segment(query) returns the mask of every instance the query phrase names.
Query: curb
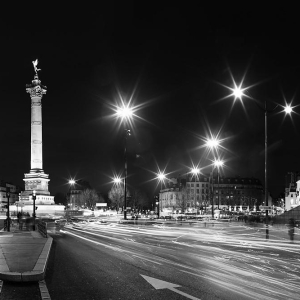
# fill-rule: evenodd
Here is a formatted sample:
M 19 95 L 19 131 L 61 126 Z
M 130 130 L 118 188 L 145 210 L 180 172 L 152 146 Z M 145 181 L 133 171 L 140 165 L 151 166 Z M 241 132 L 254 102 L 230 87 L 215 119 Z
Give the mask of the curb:
M 53 238 L 52 237 L 48 237 L 43 249 L 32 271 L 27 271 L 22 273 L 18 272 L 10 272 L 9 268 L 7 264 L 4 256 L 0 247 L 0 280 L 6 281 L 23 282 L 39 281 L 44 279 L 48 260 L 53 240 Z

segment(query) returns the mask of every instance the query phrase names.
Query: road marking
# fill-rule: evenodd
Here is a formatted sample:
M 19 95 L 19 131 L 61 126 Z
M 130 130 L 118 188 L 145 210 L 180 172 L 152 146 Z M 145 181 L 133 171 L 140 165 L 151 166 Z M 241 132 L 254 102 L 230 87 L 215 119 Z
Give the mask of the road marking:
M 1 294 L 3 283 L 2 279 L 1 281 L 0 279 L 0 294 Z
M 181 291 L 176 289 L 177 288 L 182 286 L 178 285 L 161 280 L 147 276 L 140 274 L 144 279 L 156 289 L 168 289 L 185 297 L 189 299 L 196 300 L 202 300 L 199 298 L 197 298 L 190 295 Z
M 39 282 L 39 286 L 42 300 L 51 300 L 51 298 L 48 291 L 46 284 L 44 280 L 40 281 Z
M 71 235 L 79 238 L 90 242 L 95 244 L 103 246 L 107 248 L 115 250 L 115 251 L 126 252 L 125 250 L 117 248 L 118 247 L 110 246 L 108 245 L 103 243 L 97 242 L 93 240 L 85 238 L 79 235 L 69 232 L 70 231 L 66 231 L 63 233 L 68 234 L 70 234 Z

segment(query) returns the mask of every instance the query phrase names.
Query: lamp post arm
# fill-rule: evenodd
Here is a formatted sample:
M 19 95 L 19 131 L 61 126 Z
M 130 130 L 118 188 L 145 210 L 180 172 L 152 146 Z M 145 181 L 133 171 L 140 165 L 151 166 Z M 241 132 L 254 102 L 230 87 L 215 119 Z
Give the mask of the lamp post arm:
M 256 101 L 254 101 L 258 108 L 264 112 L 264 113 L 268 112 L 266 113 L 270 113 L 276 110 L 279 105 L 277 103 L 276 106 L 274 108 L 270 109 L 267 108 L 267 104 L 268 102 L 266 99 L 264 102 L 264 107 L 263 107 Z

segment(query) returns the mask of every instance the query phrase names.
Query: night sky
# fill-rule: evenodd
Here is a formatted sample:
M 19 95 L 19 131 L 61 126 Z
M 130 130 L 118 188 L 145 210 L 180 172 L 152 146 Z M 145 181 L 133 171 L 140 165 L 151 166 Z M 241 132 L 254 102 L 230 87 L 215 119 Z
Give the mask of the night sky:
M 138 107 L 128 142 L 128 188 L 143 188 L 152 195 L 158 191 L 154 173 L 161 169 L 173 177 L 186 172 L 194 165 L 199 165 L 203 173 L 211 172 L 211 157 L 203 147 L 205 137 L 210 137 L 210 132 L 223 140 L 219 154 L 225 161 L 224 176 L 258 177 L 264 184 L 264 112 L 259 107 L 267 100 L 270 109 L 292 102 L 295 113 L 290 117 L 280 112 L 281 106 L 277 107 L 268 117 L 269 164 L 269 190 L 274 197 L 284 191 L 286 172 L 300 170 L 299 155 L 300 151 L 299 132 L 300 119 L 299 94 L 300 57 L 299 40 L 299 24 L 291 6 L 288 11 L 280 8 L 257 13 L 247 10 L 235 11 L 228 9 L 228 13 L 221 9 L 202 9 L 198 6 L 183 8 L 179 5 L 165 6 L 159 5 L 139 6 L 130 1 L 122 6 L 118 4 L 104 4 L 97 8 L 89 7 L 65 10 L 54 10 L 51 14 L 41 9 L 38 14 L 11 13 L 1 19 L 1 80 L 0 84 L 1 118 L 0 179 L 23 186 L 23 177 L 30 169 L 30 98 L 25 89 L 34 77 L 32 60 L 39 59 L 39 77 L 43 85 L 47 86 L 47 94 L 42 98 L 44 171 L 50 175 L 49 191 L 54 195 L 58 192 L 67 192 L 69 178 L 87 180 L 93 188 L 105 193 L 110 189 L 113 174 L 121 175 L 124 165 L 124 132 L 120 122 L 112 116 L 114 105 L 120 104 L 120 96 L 126 101 L 132 98 L 132 104 Z M 232 97 L 224 98 L 232 92 L 224 86 L 233 87 L 233 77 L 238 85 L 243 80 L 243 87 L 252 86 L 247 92 L 253 99 L 244 98 L 243 104 Z

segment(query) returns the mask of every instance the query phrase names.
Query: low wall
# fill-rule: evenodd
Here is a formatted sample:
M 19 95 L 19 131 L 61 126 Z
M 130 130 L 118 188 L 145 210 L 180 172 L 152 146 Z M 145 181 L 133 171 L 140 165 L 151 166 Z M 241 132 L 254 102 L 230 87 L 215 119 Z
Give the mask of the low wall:
M 36 212 L 36 216 L 40 216 L 48 214 L 58 215 L 62 215 L 62 217 L 65 213 L 65 206 L 61 205 L 40 205 L 39 204 L 35 205 L 37 208 Z M 33 205 L 26 205 L 23 207 L 17 207 L 14 205 L 10 205 L 10 214 L 13 215 L 17 215 L 18 212 L 29 213 L 31 217 L 33 213 Z

